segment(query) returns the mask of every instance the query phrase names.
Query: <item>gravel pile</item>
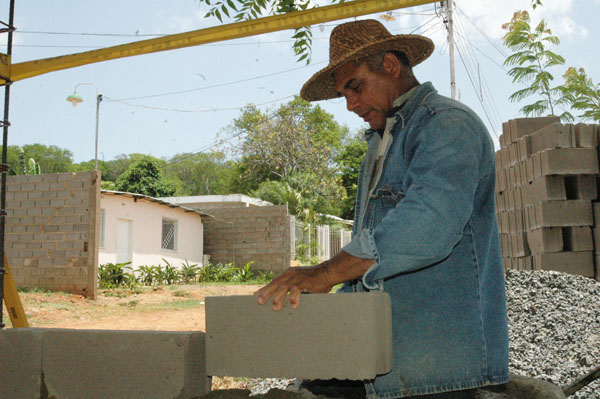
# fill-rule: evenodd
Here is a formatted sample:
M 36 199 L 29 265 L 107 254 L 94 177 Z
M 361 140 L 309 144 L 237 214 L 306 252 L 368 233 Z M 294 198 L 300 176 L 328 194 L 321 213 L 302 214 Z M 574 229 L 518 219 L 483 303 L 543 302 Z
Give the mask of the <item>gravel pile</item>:
M 600 283 L 588 278 L 555 272 L 543 271 L 523 271 L 507 270 L 507 295 L 510 341 L 510 372 L 542 379 L 563 387 L 570 384 L 573 380 L 589 371 L 600 363 Z M 588 399 L 600 399 L 600 381 L 597 380 L 569 398 Z
M 524 271 L 508 270 L 506 276 L 510 342 L 510 373 L 543 379 L 562 387 L 569 385 L 576 378 L 588 372 L 600 363 L 600 283 L 588 278 L 550 271 Z M 295 380 L 273 379 L 254 379 L 248 384 L 253 394 L 263 394 L 272 388 L 284 389 Z M 569 398 L 586 399 L 600 399 L 600 380 L 597 380 Z

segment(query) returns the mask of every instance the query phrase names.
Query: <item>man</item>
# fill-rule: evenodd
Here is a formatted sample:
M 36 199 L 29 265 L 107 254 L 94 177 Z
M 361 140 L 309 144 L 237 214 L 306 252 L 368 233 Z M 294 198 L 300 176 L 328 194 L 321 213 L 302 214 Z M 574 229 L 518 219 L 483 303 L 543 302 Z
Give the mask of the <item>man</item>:
M 280 310 L 287 296 L 292 307 L 299 306 L 301 292 L 325 293 L 342 281 L 344 293 L 378 289 L 389 293 L 392 301 L 393 336 L 393 370 L 363 384 L 367 398 L 476 398 L 476 387 L 505 383 L 508 379 L 508 338 L 504 279 L 494 201 L 495 172 L 493 143 L 481 120 L 465 105 L 437 94 L 431 83 L 419 84 L 411 69 L 432 54 L 434 46 L 429 38 L 413 35 L 392 35 L 376 20 L 363 20 L 340 25 L 333 30 L 330 40 L 330 63 L 303 86 L 301 96 L 308 101 L 345 97 L 348 109 L 370 124 L 365 136 L 369 146 L 360 171 L 352 241 L 335 258 L 310 268 L 292 268 L 256 293 L 260 305 L 272 297 L 274 310 Z

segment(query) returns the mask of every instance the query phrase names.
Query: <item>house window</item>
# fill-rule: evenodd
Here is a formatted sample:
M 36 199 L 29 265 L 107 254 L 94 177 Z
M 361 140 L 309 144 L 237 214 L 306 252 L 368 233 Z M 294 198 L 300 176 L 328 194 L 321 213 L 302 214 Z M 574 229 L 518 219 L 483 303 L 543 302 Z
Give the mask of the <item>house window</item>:
M 105 245 L 105 224 L 106 222 L 105 209 L 101 209 L 100 218 L 100 228 L 99 247 L 104 249 Z
M 177 249 L 177 221 L 163 218 L 162 223 L 162 243 L 161 248 L 174 251 Z

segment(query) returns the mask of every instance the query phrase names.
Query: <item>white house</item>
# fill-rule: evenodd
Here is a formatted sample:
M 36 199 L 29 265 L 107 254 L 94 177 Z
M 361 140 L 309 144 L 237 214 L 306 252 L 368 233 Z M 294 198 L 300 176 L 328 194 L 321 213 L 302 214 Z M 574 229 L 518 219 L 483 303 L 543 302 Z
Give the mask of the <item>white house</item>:
M 134 269 L 142 265 L 155 265 L 164 264 L 163 258 L 173 265 L 179 267 L 186 261 L 201 265 L 203 260 L 203 225 L 202 218 L 210 215 L 163 200 L 139 194 L 102 190 L 100 197 L 100 207 L 99 264 L 131 262 Z

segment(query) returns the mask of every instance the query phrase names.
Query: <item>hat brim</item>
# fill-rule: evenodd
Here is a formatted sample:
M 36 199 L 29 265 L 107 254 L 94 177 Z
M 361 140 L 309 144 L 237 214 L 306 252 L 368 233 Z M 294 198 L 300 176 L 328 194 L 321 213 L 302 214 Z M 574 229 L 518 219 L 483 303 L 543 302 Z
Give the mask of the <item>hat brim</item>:
M 345 63 L 352 61 L 356 61 L 362 58 L 387 51 L 399 51 L 405 54 L 412 68 L 429 57 L 432 53 L 434 49 L 434 45 L 430 38 L 418 35 L 397 35 L 389 38 L 360 47 L 348 53 L 343 57 L 330 64 L 326 67 L 313 75 L 303 86 L 300 93 L 302 98 L 307 101 L 314 101 L 331 99 L 341 97 L 341 94 L 336 90 L 333 75 L 334 71 Z

